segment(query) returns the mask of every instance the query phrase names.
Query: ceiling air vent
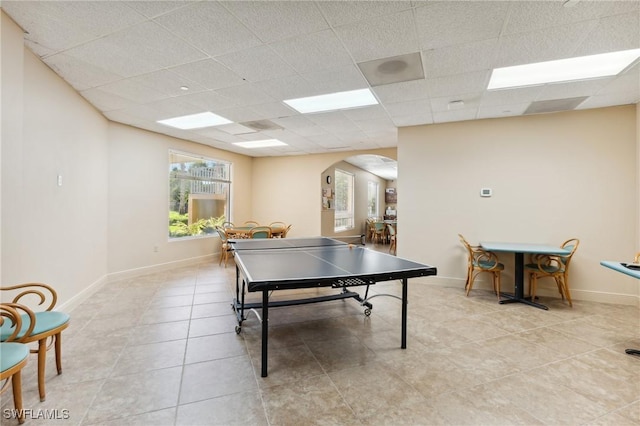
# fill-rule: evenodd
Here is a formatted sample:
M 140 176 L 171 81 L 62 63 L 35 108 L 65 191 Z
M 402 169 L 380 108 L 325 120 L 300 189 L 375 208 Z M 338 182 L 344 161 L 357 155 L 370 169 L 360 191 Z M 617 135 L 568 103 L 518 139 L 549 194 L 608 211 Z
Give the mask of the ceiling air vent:
M 562 111 L 573 110 L 585 100 L 589 97 L 584 95 L 584 97 L 580 97 L 560 99 L 539 101 L 532 102 L 524 113 L 525 114 L 532 114 L 556 112 Z
M 274 130 L 281 130 L 284 128 L 271 121 L 267 120 L 259 120 L 257 121 L 251 121 L 239 123 L 244 126 L 248 127 L 257 131 Z

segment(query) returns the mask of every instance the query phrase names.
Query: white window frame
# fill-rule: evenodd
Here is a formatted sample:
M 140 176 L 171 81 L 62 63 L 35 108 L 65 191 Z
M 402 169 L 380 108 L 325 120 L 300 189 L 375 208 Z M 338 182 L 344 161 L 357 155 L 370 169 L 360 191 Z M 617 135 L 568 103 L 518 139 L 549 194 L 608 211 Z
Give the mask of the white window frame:
M 335 198 L 334 223 L 334 232 L 339 232 L 354 229 L 355 225 L 355 212 L 354 203 L 355 181 L 355 174 L 339 169 L 335 169 Z M 346 210 L 340 210 L 341 204 L 339 192 L 341 190 L 339 187 L 341 179 L 340 174 L 346 176 L 349 180 L 349 186 L 347 189 L 346 206 Z
M 379 183 L 374 181 L 368 181 L 367 186 L 367 213 L 368 217 L 379 217 L 379 207 L 380 205 L 379 200 Z M 373 206 L 370 204 L 373 199 Z
M 210 170 L 203 170 L 192 177 L 182 177 L 182 182 L 189 182 L 188 194 L 192 200 L 205 199 L 218 196 L 225 196 L 224 221 L 230 221 L 232 184 L 231 178 L 232 162 L 199 154 L 169 149 L 168 162 L 168 183 L 167 216 L 169 220 L 168 237 L 169 241 L 182 241 L 187 239 L 219 236 L 213 227 L 208 227 L 196 234 L 189 233 L 181 235 L 177 234 L 171 222 L 171 212 L 176 212 L 174 196 L 176 187 L 172 187 L 176 177 L 172 169 L 175 169 L 175 156 L 199 162 L 211 163 Z M 195 219 L 190 216 L 188 200 L 185 213 L 189 218 L 187 224 L 191 225 Z M 200 193 L 193 193 L 193 189 L 199 187 Z

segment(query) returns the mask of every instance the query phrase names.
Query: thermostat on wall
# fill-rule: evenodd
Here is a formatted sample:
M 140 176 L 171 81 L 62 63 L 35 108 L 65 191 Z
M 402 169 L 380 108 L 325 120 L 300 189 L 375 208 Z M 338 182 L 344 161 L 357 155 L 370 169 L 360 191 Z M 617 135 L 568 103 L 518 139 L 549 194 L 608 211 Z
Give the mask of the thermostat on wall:
M 492 195 L 492 189 L 490 188 L 481 188 L 480 193 L 481 197 L 491 197 Z

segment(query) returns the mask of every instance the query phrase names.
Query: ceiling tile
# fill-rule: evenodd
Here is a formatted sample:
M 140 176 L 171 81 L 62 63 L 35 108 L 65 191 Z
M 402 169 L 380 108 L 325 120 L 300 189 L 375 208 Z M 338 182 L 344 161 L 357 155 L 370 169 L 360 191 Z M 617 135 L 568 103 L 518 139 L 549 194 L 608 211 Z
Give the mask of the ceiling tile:
M 149 103 L 155 101 L 168 97 L 168 95 L 157 91 L 141 84 L 131 79 L 124 79 L 98 87 L 103 92 L 109 93 L 135 102 L 139 104 Z
M 499 43 L 498 38 L 472 42 L 447 47 L 422 51 L 424 67 L 427 78 L 439 77 L 448 75 L 461 74 L 466 72 L 492 69 L 494 64 Z
M 529 106 L 531 102 L 523 102 L 525 103 L 520 103 L 500 105 L 492 105 L 480 106 L 478 112 L 477 118 L 481 119 L 502 117 L 517 116 L 522 115 Z
M 477 109 L 473 108 L 469 109 L 464 109 L 452 111 L 433 112 L 433 123 L 441 123 L 459 121 L 473 120 L 476 119 Z
M 220 109 L 230 108 L 238 105 L 234 100 L 221 95 L 213 91 L 206 91 L 193 94 L 188 94 L 180 97 L 179 99 L 181 102 L 196 106 L 201 110 L 214 112 Z
M 374 1 L 370 2 L 354 1 L 320 1 L 317 5 L 322 11 L 329 23 L 334 27 L 365 20 L 385 15 L 393 14 L 411 7 L 411 3 L 404 1 Z
M 125 98 L 112 93 L 102 91 L 101 89 L 94 88 L 80 92 L 81 95 L 101 111 L 105 112 L 106 111 L 122 109 L 135 106 L 137 105 L 137 103 Z
M 424 99 L 429 97 L 428 84 L 426 80 L 413 80 L 415 81 L 404 82 L 375 87 L 373 90 L 380 101 L 384 103 L 390 103 L 420 99 Z
M 284 100 L 318 95 L 323 93 L 314 82 L 308 80 L 299 75 L 291 75 L 285 77 L 262 81 L 259 84 L 264 91 L 273 97 L 279 100 Z
M 207 59 L 180 65 L 169 69 L 174 73 L 197 83 L 209 89 L 218 89 L 238 85 L 246 82 L 237 74 L 222 64 L 212 59 Z
M 359 62 L 411 53 L 420 51 L 413 18 L 413 11 L 407 11 L 379 17 L 364 21 L 335 28 L 336 33 L 351 53 L 355 61 Z
M 293 2 L 283 2 L 275 1 L 271 2 L 249 1 L 228 1 L 222 3 L 229 11 L 255 33 L 262 41 L 266 43 L 307 33 L 319 31 L 329 27 L 314 2 L 297 1 Z
M 201 1 L 192 5 L 184 7 L 154 19 L 174 34 L 202 50 L 212 56 L 223 54 L 261 45 L 260 40 L 248 29 L 217 2 L 209 1 Z
M 526 1 L 512 3 L 509 19 L 504 29 L 505 34 L 528 32 L 556 26 L 560 26 L 599 18 L 611 9 L 607 2 L 590 2 L 589 7 L 585 7 L 579 3 L 572 7 L 563 7 L 563 1 L 548 1 L 542 2 Z
M 573 98 L 583 96 L 590 96 L 598 92 L 603 87 L 613 80 L 615 78 L 600 78 L 574 82 L 568 82 L 549 84 L 545 85 L 543 89 L 537 98 L 538 101 L 545 100 L 565 98 Z
M 431 113 L 431 107 L 429 99 L 424 99 L 422 100 L 410 101 L 404 102 L 390 103 L 386 105 L 387 111 L 396 124 L 396 117 L 418 115 L 425 117 L 429 116 Z
M 109 72 L 128 77 L 146 73 L 203 58 L 203 54 L 172 35 L 153 22 L 147 22 L 93 41 L 69 50 L 65 53 L 101 68 Z M 122 46 L 127 46 L 126 50 Z
M 365 107 L 342 110 L 342 114 L 349 119 L 353 121 L 370 120 L 378 119 L 383 120 L 388 120 L 388 115 L 385 109 L 380 105 L 373 105 L 369 106 L 365 106 Z
M 634 49 L 640 47 L 640 13 L 635 13 L 631 14 L 603 18 L 598 21 L 597 26 L 590 31 L 587 36 L 582 42 L 572 56 L 582 56 L 621 50 Z
M 509 8 L 509 2 L 499 1 L 483 1 L 479 2 L 438 2 L 428 6 L 415 9 L 417 29 L 420 43 L 420 50 L 426 50 L 464 43 L 495 38 L 499 36 Z
M 333 111 L 331 112 L 326 112 L 310 114 L 308 116 L 309 119 L 316 124 L 328 130 L 331 129 L 331 131 L 338 132 L 355 131 L 360 129 L 340 111 Z
M 232 107 L 234 108 L 219 109 L 213 112 L 222 116 L 236 123 L 264 119 L 265 117 L 248 107 Z
M 587 21 L 560 27 L 549 28 L 531 32 L 508 35 L 501 38 L 500 49 L 494 67 L 502 67 L 553 60 L 572 56 L 586 35 L 596 27 L 598 21 Z
M 431 98 L 430 101 L 431 108 L 433 112 L 444 112 L 449 111 L 453 109 L 450 105 L 451 101 L 461 100 L 464 102 L 463 107 L 464 109 L 475 108 L 479 108 L 482 92 L 478 92 L 476 93 L 464 94 L 456 96 L 455 100 L 450 96 L 441 97 L 437 98 Z
M 97 66 L 88 63 L 63 53 L 59 53 L 42 59 L 49 67 L 57 73 L 62 75 L 66 81 L 70 84 L 77 90 L 82 90 L 94 87 L 118 80 L 122 79 L 123 77 L 105 70 Z
M 164 1 L 124 1 L 123 3 L 135 10 L 139 13 L 149 18 L 153 18 L 158 16 L 189 5 L 196 2 L 186 0 L 174 1 L 162 0 Z
M 454 96 L 462 94 L 480 92 L 485 90 L 489 81 L 491 71 L 478 71 L 469 73 L 435 78 L 427 80 L 429 93 L 432 97 Z
M 333 68 L 354 63 L 351 57 L 333 31 L 327 30 L 292 38 L 271 44 L 270 45 L 273 51 L 300 73 L 312 72 L 328 68 Z
M 194 81 L 167 70 L 158 71 L 130 78 L 129 80 L 138 84 L 140 84 L 170 96 L 182 96 L 188 93 L 196 93 L 206 91 L 206 87 Z M 180 88 L 184 86 L 188 87 L 188 91 Z
M 342 67 L 322 70 L 315 72 L 303 74 L 302 77 L 315 85 L 320 93 L 330 93 L 368 88 L 368 84 L 357 67 L 352 65 Z
M 283 77 L 295 74 L 295 70 L 274 53 L 269 46 L 264 45 L 237 52 L 228 54 L 217 57 L 218 60 L 244 79 L 250 82 L 255 82 Z
M 523 102 L 525 103 L 529 103 L 536 100 L 540 95 L 544 88 L 543 86 L 533 86 L 529 87 L 497 90 L 485 91 L 481 100 L 481 106 L 502 105 L 509 105 Z
M 285 104 L 281 102 L 272 102 L 270 103 L 260 104 L 251 106 L 255 111 L 265 118 L 270 119 L 276 118 L 287 117 L 295 115 L 300 113 L 290 108 Z
M 276 100 L 267 94 L 256 85 L 246 83 L 244 84 L 217 90 L 215 92 L 225 97 L 232 99 L 240 106 L 262 104 L 273 102 Z

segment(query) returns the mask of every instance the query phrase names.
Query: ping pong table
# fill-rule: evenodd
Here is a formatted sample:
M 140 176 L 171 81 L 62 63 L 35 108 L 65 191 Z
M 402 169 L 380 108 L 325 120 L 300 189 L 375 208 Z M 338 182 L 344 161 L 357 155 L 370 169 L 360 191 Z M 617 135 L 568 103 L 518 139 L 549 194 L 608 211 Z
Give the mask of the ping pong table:
M 247 240 L 229 240 L 235 256 L 236 268 L 236 296 L 232 303 L 238 322 L 235 332 L 240 333 L 243 321 L 247 319 L 244 312 L 252 310 L 261 321 L 262 340 L 261 345 L 261 377 L 267 377 L 268 323 L 269 308 L 297 305 L 349 298 L 353 298 L 365 307 L 364 314 L 369 316 L 373 307 L 368 300 L 375 296 L 368 297 L 369 286 L 382 281 L 402 280 L 402 311 L 401 348 L 406 349 L 407 313 L 407 290 L 409 278 L 436 275 L 437 271 L 435 267 L 411 261 L 384 253 L 373 251 L 363 247 L 326 237 Z M 273 291 L 333 286 L 339 293 L 293 300 L 270 301 L 269 296 Z M 262 302 L 247 303 L 245 299 L 245 292 L 262 292 Z M 364 297 L 348 288 L 366 286 Z M 262 318 L 256 310 L 261 309 Z

